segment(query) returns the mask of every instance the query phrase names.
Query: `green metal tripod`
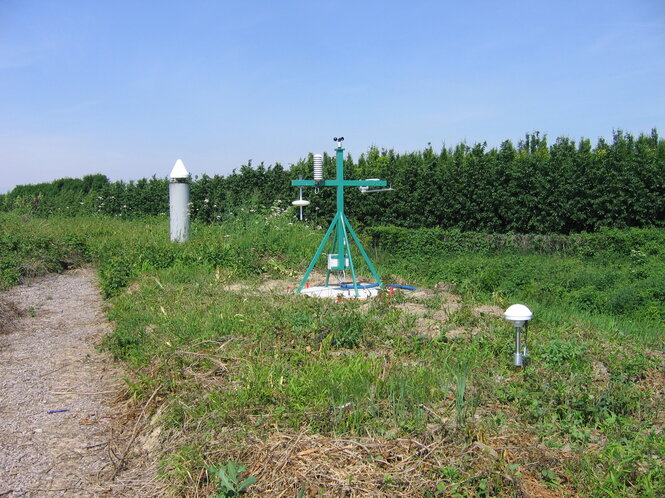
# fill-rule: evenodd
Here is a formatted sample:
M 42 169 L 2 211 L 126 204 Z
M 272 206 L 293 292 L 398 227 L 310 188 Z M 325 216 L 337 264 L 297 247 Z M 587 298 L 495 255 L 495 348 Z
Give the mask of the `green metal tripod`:
M 311 186 L 315 187 L 328 186 L 337 186 L 337 211 L 325 235 L 308 267 L 306 272 L 296 292 L 300 293 L 307 281 L 311 272 L 322 253 L 325 246 L 334 230 L 335 234 L 332 247 L 336 249 L 336 254 L 328 254 L 328 268 L 325 285 L 328 288 L 330 272 L 334 270 L 341 271 L 350 268 L 356 298 L 359 295 L 355 269 L 350 249 L 349 233 L 355 243 L 379 286 L 382 287 L 382 282 L 344 212 L 344 188 L 349 186 L 364 187 L 374 186 L 379 187 L 384 187 L 388 184 L 383 180 L 344 180 L 344 174 L 343 149 L 341 144 L 343 138 L 333 139 L 339 143 L 336 149 L 336 180 L 292 180 L 292 186 Z

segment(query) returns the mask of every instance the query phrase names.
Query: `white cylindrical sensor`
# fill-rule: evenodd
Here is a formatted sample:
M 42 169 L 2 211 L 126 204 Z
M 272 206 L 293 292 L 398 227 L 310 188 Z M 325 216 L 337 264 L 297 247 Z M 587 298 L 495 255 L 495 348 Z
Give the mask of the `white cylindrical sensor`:
M 169 188 L 170 220 L 170 240 L 174 242 L 183 242 L 189 239 L 189 200 L 190 189 L 189 182 L 190 174 L 186 169 L 182 161 L 178 160 L 175 165 L 169 176 L 170 180 Z
M 189 184 L 185 182 L 171 182 L 169 186 L 170 202 L 170 241 L 183 242 L 189 239 Z

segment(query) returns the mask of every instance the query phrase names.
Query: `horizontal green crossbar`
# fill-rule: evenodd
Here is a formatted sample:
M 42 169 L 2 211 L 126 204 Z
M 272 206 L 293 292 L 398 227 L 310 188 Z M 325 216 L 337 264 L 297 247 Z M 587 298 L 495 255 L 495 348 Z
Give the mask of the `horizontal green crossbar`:
M 312 180 L 292 180 L 291 182 L 292 186 L 340 186 L 338 185 L 347 186 L 387 186 L 387 182 L 384 180 L 325 180 L 318 181 Z

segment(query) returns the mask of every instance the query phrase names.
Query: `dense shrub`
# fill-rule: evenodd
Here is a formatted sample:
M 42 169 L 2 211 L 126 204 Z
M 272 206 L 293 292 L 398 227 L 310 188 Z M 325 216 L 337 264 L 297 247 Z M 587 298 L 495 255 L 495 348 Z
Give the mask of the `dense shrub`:
M 469 252 L 488 254 L 504 251 L 515 253 L 531 253 L 588 256 L 613 254 L 629 257 L 638 272 L 650 256 L 665 255 L 665 237 L 661 229 L 602 229 L 597 232 L 567 235 L 555 234 L 509 234 L 488 233 L 430 228 L 411 229 L 393 226 L 366 227 L 365 231 L 371 238 L 373 245 L 382 247 L 394 254 L 412 257 L 415 253 L 424 258 Z M 594 272 L 593 278 L 599 278 Z
M 594 149 L 586 138 L 578 143 L 560 136 L 551 147 L 539 133 L 529 134 L 516 147 L 508 140 L 497 149 L 487 150 L 485 143 L 472 146 L 464 144 L 435 153 L 431 147 L 421 151 L 402 154 L 373 147 L 356 161 L 348 155 L 344 164 L 347 178 L 377 177 L 387 180 L 396 190 L 376 195 L 364 195 L 354 188 L 346 189 L 347 213 L 359 226 L 393 225 L 409 228 L 436 228 L 489 233 L 527 233 L 538 234 L 594 232 L 602 228 L 655 227 L 665 226 L 665 142 L 654 129 L 650 135 L 633 136 L 619 131 L 615 133 L 611 145 L 601 138 Z M 40 215 L 57 214 L 73 215 L 99 213 L 121 217 L 168 214 L 168 180 L 154 177 L 133 182 L 110 182 L 104 175 L 91 175 L 80 179 L 63 179 L 44 184 L 19 186 L 0 198 L 0 210 L 16 209 Z M 287 169 L 280 165 L 252 167 L 251 162 L 226 177 L 204 175 L 191 181 L 191 214 L 194 219 L 206 222 L 216 222 L 235 215 L 242 209 L 268 212 L 271 207 L 294 197 L 296 191 L 289 182 L 299 176 L 311 178 L 312 154 Z M 336 209 L 334 188 L 321 188 L 319 194 L 307 192 L 313 203 L 305 211 L 308 218 L 321 222 L 331 219 Z M 324 155 L 324 176 L 329 179 L 335 176 L 335 157 Z M 616 244 L 625 245 L 622 234 L 616 231 Z
M 0 224 L 0 290 L 4 290 L 19 283 L 26 277 L 33 277 L 52 272 L 58 272 L 72 267 L 76 267 L 90 260 L 91 254 L 85 241 L 80 236 L 70 233 L 56 237 L 37 233 L 24 229 L 21 225 L 25 220 L 13 217 L 5 217 Z

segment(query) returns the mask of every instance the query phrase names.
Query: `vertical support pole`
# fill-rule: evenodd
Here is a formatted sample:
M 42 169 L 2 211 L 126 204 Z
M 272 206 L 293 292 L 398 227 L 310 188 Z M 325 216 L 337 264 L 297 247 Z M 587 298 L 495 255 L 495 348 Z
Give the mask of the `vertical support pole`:
M 301 222 L 303 219 L 303 206 L 299 206 L 299 218 Z M 303 186 L 299 187 L 299 199 L 302 200 L 302 187 Z M 299 175 L 299 180 L 302 180 L 302 175 Z
M 170 180 L 169 189 L 170 219 L 170 240 L 173 242 L 183 242 L 189 239 L 190 226 L 189 217 L 189 207 L 190 191 L 189 180 L 190 176 L 180 158 L 176 162 L 169 176 Z
M 303 221 L 303 206 L 299 206 L 299 220 L 302 221 Z M 300 196 L 302 199 L 302 189 L 301 187 Z
M 336 148 L 336 169 L 338 185 L 337 186 L 337 211 L 339 215 L 343 216 L 344 210 L 344 176 L 343 153 L 344 150 L 341 146 Z M 337 250 L 339 266 L 343 268 L 345 265 L 346 250 L 344 244 L 344 229 L 342 225 L 342 231 L 338 227 L 337 234 Z
M 515 366 L 523 367 L 523 355 L 521 351 L 521 327 L 517 326 L 516 329 L 516 336 L 515 340 L 516 352 L 514 356 L 514 360 Z

